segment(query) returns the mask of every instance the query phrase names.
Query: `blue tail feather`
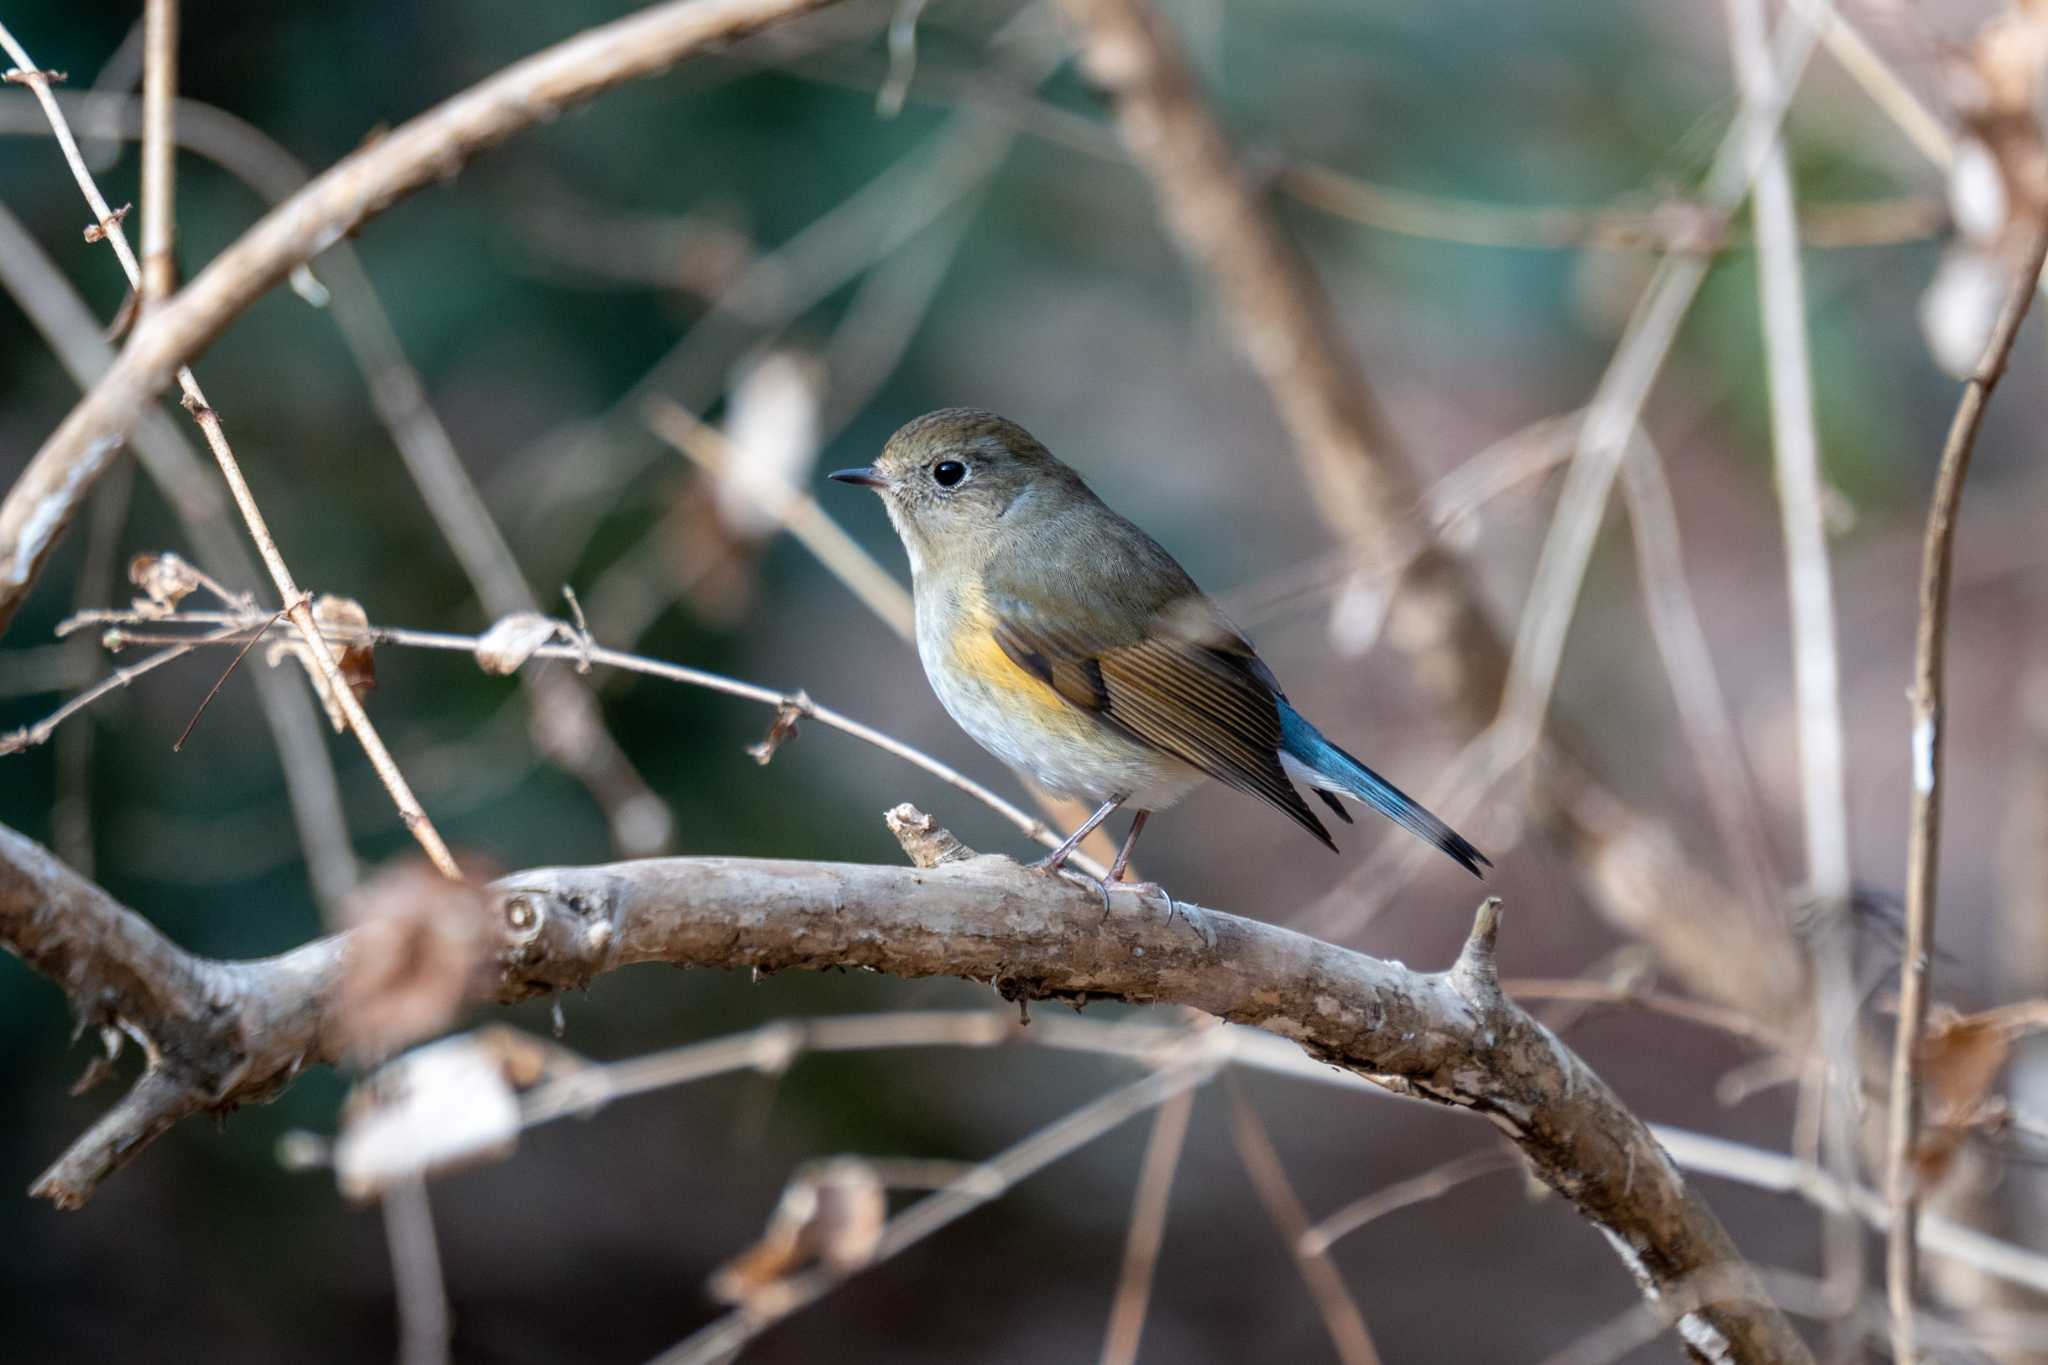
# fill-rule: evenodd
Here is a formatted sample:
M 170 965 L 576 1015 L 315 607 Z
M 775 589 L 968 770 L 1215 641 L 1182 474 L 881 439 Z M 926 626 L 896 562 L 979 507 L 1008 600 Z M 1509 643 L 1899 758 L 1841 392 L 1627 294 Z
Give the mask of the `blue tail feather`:
M 1482 867 L 1492 866 L 1484 854 L 1435 815 L 1327 739 L 1285 700 L 1279 702 L 1283 751 L 1348 794 L 1378 810 L 1403 827 L 1429 842 L 1475 875 L 1483 877 Z

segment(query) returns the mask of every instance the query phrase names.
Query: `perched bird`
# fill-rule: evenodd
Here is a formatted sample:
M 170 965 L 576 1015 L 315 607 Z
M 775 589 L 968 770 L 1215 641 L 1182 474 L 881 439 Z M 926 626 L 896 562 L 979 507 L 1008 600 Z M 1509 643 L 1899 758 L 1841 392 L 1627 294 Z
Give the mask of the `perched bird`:
M 1145 821 L 1207 777 L 1259 796 L 1335 851 L 1330 834 L 1293 784 L 1305 784 L 1347 824 L 1342 796 L 1373 806 L 1477 875 L 1490 861 L 1448 825 L 1323 736 L 1286 698 L 1271 670 L 1168 552 L 1100 500 L 1080 478 L 1020 426 L 990 412 L 951 407 L 917 418 L 896 431 L 873 466 L 837 471 L 830 478 L 877 491 L 909 556 L 913 578 L 917 642 L 926 675 L 948 713 L 977 742 L 1049 792 L 1098 804 L 1093 814 L 1036 867 L 1055 872 L 1085 837 L 1126 802 L 1137 812 L 1107 880 L 1121 881 Z

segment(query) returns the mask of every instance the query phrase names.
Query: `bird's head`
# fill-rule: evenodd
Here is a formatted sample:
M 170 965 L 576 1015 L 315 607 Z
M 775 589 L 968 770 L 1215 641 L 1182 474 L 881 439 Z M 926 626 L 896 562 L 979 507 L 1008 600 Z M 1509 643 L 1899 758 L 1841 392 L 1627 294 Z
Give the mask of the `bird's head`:
M 879 494 L 910 556 L 914 572 L 985 563 L 1000 536 L 1072 509 L 1076 500 L 1092 498 L 1082 481 L 1022 427 L 991 412 L 949 407 L 912 420 L 893 434 L 873 466 L 832 472 L 833 480 L 869 487 Z

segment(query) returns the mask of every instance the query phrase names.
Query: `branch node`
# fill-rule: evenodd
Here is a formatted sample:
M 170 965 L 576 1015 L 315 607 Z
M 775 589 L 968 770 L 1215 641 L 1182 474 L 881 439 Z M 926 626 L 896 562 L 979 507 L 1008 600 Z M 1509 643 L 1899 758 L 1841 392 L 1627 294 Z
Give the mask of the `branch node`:
M 87 226 L 83 231 L 84 239 L 87 243 L 96 243 L 109 238 L 116 227 L 128 216 L 132 209 L 132 203 L 123 205 L 95 223 Z
M 904 802 L 884 813 L 885 823 L 916 867 L 926 869 L 975 857 L 975 853 L 949 831 L 938 824 L 935 818 Z

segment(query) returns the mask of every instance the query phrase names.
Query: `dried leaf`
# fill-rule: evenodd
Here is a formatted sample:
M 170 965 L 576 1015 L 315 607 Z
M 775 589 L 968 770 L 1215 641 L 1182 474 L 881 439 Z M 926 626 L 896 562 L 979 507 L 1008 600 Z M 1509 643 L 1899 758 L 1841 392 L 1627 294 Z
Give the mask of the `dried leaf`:
M 343 921 L 352 931 L 337 1000 L 338 1025 L 344 1050 L 358 1060 L 376 1060 L 446 1027 L 476 992 L 493 943 L 493 897 L 478 883 L 449 881 L 422 860 L 408 859 L 380 871 L 350 895 L 343 907 Z
M 817 358 L 791 349 L 767 352 L 741 374 L 733 387 L 724 431 L 729 449 L 717 485 L 717 514 L 734 533 L 751 540 L 766 537 L 780 527 L 782 509 L 810 475 L 820 450 L 825 371 Z
M 131 559 L 128 569 L 129 581 L 146 595 L 133 603 L 138 614 L 155 617 L 167 615 L 175 610 L 183 599 L 203 586 L 203 580 L 195 567 L 174 553 L 140 554 Z
M 1953 248 L 1945 254 L 1935 276 L 1921 300 L 1919 316 L 1923 334 L 1937 365 L 1956 379 L 1968 378 L 1977 364 L 1994 326 L 2007 284 L 2007 274 L 1997 254 Z
M 1333 600 L 1328 623 L 1328 631 L 1331 647 L 1341 658 L 1357 658 L 1369 653 L 1378 640 L 1387 621 L 1391 600 L 1384 576 L 1368 570 L 1354 573 L 1346 579 Z
M 1942 1006 L 1932 1011 L 1919 1048 L 1925 1087 L 1925 1119 L 1914 1155 L 1921 1187 L 1931 1187 L 1945 1176 L 1962 1141 L 1983 1116 L 1994 1085 L 2009 1057 L 2016 1034 L 2000 1010 L 1965 1016 Z
M 376 687 L 372 639 L 366 612 L 354 599 L 322 594 L 314 599 L 311 610 L 316 625 L 326 637 L 340 676 L 359 701 Z M 307 675 L 333 728 L 338 734 L 347 728 L 346 714 L 329 687 L 326 674 L 297 633 L 280 635 L 265 653 L 266 664 L 276 668 L 285 657 L 297 660 Z
M 855 1157 L 837 1157 L 802 1168 L 787 1186 L 761 1240 L 719 1269 L 710 1280 L 710 1292 L 721 1301 L 762 1309 L 771 1307 L 788 1278 L 815 1261 L 842 1275 L 871 1263 L 887 1220 L 886 1189 L 872 1164 Z
M 338 1185 L 344 1195 L 360 1201 L 376 1197 L 395 1183 L 502 1159 L 515 1149 L 520 1117 L 514 1090 L 498 1053 L 476 1035 L 458 1035 L 415 1050 L 379 1070 L 350 1095 L 332 1155 Z
M 376 686 L 372 641 L 367 614 L 358 602 L 348 598 L 321 594 L 314 600 L 311 610 L 313 618 L 334 649 L 339 674 L 359 700 Z
M 783 743 L 797 735 L 801 716 L 808 703 L 807 695 L 799 692 L 795 701 L 781 703 L 778 707 L 776 716 L 763 740 L 747 747 L 747 752 L 759 765 L 769 764 Z
M 1952 216 L 1958 230 L 1966 239 L 1981 245 L 1996 243 L 2006 228 L 2010 215 L 2010 197 L 1997 158 L 1984 142 L 1975 138 L 1965 138 L 1958 144 L 1949 179 L 1949 196 Z
M 542 646 L 551 642 L 562 632 L 561 624 L 537 612 L 520 610 L 502 617 L 477 641 L 473 656 L 484 671 L 501 676 L 513 674 Z
M 1977 93 L 1983 101 L 1982 116 L 2030 117 L 2043 63 L 2048 53 L 2048 28 L 2038 16 L 2015 10 L 1994 16 L 1979 31 L 1971 47 L 1972 67 L 1983 88 Z

